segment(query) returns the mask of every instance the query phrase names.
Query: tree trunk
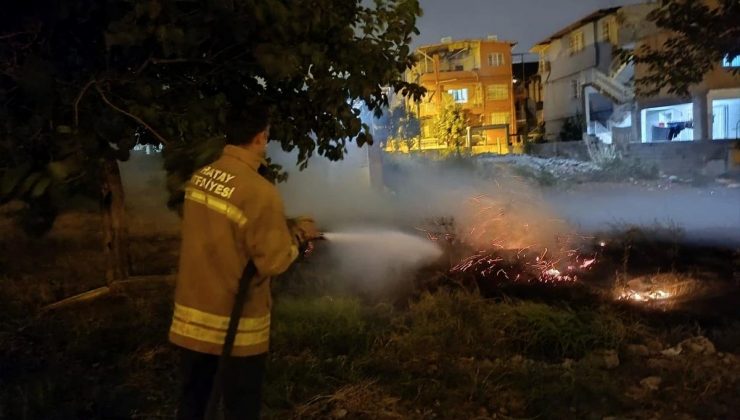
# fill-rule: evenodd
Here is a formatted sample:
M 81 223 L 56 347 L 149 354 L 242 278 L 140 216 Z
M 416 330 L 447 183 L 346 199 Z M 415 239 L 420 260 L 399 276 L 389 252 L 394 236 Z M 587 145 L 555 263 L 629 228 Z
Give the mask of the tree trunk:
M 109 286 L 116 281 L 128 278 L 129 270 L 128 235 L 125 218 L 124 195 L 123 186 L 117 160 L 113 157 L 104 158 L 101 170 L 101 208 L 103 228 L 103 248 L 106 260 L 106 281 Z

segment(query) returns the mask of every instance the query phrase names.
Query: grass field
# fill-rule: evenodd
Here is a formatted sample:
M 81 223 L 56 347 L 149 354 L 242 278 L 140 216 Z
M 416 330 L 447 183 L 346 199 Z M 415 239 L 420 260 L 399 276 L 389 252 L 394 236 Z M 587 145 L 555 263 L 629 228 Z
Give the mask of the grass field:
M 272 339 L 264 401 L 266 418 L 362 418 L 373 419 L 482 418 L 732 418 L 740 402 L 740 360 L 733 340 L 722 341 L 690 320 L 652 322 L 650 317 L 609 304 L 577 305 L 506 298 L 485 299 L 475 293 L 440 289 L 434 293 L 419 292 L 407 302 L 391 302 L 354 295 L 324 279 L 308 287 L 299 267 L 276 290 Z M 103 285 L 102 264 L 94 228 L 81 228 L 83 218 L 63 219 L 50 237 L 31 239 L 8 227 L 0 242 L 0 379 L 0 418 L 16 419 L 131 418 L 173 418 L 179 384 L 178 351 L 165 341 L 172 309 L 172 285 L 166 281 L 155 281 L 43 314 L 38 309 L 67 296 Z M 136 274 L 165 276 L 175 270 L 177 238 L 143 238 L 131 241 Z M 694 337 L 708 334 L 719 347 L 709 349 Z M 660 353 L 691 337 L 677 356 Z M 738 331 L 738 325 L 723 326 L 725 335 Z

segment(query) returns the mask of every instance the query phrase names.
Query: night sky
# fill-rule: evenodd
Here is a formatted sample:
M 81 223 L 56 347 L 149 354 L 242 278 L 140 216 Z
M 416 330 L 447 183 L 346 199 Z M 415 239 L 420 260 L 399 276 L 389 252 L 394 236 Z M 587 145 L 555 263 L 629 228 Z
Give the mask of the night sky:
M 415 46 L 439 42 L 441 37 L 450 36 L 456 39 L 465 38 L 485 38 L 487 34 L 498 35 L 500 39 L 512 40 L 518 42 L 515 52 L 527 52 L 531 46 L 580 18 L 598 9 L 629 4 L 644 2 L 644 0 L 420 0 L 424 14 L 416 24 L 421 33 L 414 43 Z

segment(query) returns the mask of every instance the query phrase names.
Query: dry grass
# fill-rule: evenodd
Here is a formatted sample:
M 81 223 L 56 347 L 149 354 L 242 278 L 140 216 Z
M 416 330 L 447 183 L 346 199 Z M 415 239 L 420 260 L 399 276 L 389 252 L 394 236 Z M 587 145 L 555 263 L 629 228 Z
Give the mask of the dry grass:
M 690 324 L 650 331 L 634 318 L 608 306 L 572 306 L 521 301 L 485 299 L 474 293 L 427 293 L 400 309 L 335 294 L 324 281 L 312 291 L 296 272 L 301 292 L 276 298 L 271 354 L 265 393 L 267 418 L 408 418 L 601 418 L 615 415 L 634 418 L 675 418 L 684 412 L 700 418 L 705 413 L 717 418 L 727 417 L 737 402 L 739 363 L 725 358 L 684 356 L 672 361 L 656 353 L 647 358 L 624 358 L 618 370 L 606 370 L 588 361 L 602 349 L 616 349 L 622 358 L 626 344 L 646 342 L 657 337 L 671 345 L 698 332 Z M 171 313 L 171 287 L 166 283 L 120 291 L 109 296 L 37 317 L 35 308 L 54 299 L 99 285 L 102 278 L 96 240 L 50 237 L 41 242 L 4 234 L 0 244 L 6 252 L 0 256 L 0 297 L 5 303 L 0 320 L 0 418 L 172 418 L 179 381 L 176 350 L 165 341 Z M 175 266 L 176 240 L 138 241 L 137 256 L 151 256 L 147 270 L 169 272 Z M 664 387 L 647 397 L 633 398 L 624 394 L 650 374 L 663 377 Z M 43 256 L 38 263 L 28 256 Z

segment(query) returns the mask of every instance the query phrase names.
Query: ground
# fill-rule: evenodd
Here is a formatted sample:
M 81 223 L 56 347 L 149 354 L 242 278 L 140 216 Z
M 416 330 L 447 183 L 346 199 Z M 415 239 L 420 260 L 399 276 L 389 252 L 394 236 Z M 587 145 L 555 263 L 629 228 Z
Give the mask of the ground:
M 443 264 L 426 267 L 418 273 L 416 288 L 395 299 L 358 292 L 323 276 L 310 256 L 276 282 L 272 342 L 264 400 L 266 418 L 360 418 L 377 419 L 480 418 L 613 418 L 733 418 L 740 403 L 740 324 L 734 301 L 710 300 L 717 312 L 685 311 L 686 306 L 648 305 L 617 301 L 578 286 L 560 293 L 512 289 L 486 289 L 452 281 Z M 133 274 L 144 281 L 116 289 L 104 296 L 46 312 L 44 305 L 104 285 L 96 213 L 79 211 L 61 215 L 50 235 L 38 239 L 26 236 L 11 224 L 12 209 L 5 211 L 0 227 L 0 300 L 4 301 L 0 319 L 0 418 L 16 419 L 119 418 L 173 418 L 179 381 L 178 352 L 165 340 L 172 309 L 172 282 L 177 260 L 177 236 L 135 236 L 131 242 Z M 591 272 L 591 278 L 658 273 L 717 281 L 737 291 L 738 251 L 648 240 L 654 236 L 639 229 L 615 233 L 601 256 L 610 262 Z

